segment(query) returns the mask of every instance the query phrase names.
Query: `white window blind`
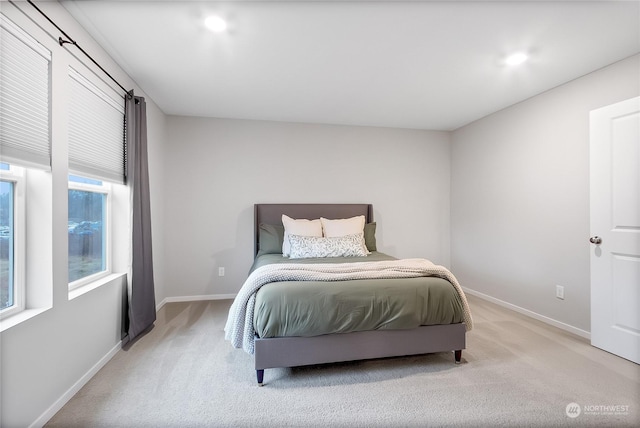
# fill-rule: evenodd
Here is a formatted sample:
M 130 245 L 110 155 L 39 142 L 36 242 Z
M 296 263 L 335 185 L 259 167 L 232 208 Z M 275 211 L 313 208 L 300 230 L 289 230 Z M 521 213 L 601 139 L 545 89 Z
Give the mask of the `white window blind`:
M 51 164 L 50 125 L 50 72 L 51 52 L 3 15 L 0 14 L 0 155 L 3 162 L 27 166 L 37 166 L 49 169 Z
M 69 137 L 69 168 L 79 174 L 124 184 L 125 176 L 124 106 L 124 98 L 116 100 L 108 95 L 72 68 L 69 68 L 70 84 Z

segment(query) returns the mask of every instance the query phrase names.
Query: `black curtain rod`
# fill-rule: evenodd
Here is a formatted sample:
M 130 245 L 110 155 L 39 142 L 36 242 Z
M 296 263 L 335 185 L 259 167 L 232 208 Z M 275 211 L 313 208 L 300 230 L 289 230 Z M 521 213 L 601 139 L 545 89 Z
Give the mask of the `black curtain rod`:
M 29 4 L 30 4 L 59 31 L 63 34 L 66 40 L 61 37 L 58 38 L 58 42 L 60 46 L 62 46 L 67 43 L 74 45 L 76 47 L 89 59 L 105 74 L 123 90 L 129 97 L 133 97 L 134 89 L 128 90 L 123 86 L 97 62 L 74 40 L 52 20 L 40 9 L 30 0 L 27 0 Z

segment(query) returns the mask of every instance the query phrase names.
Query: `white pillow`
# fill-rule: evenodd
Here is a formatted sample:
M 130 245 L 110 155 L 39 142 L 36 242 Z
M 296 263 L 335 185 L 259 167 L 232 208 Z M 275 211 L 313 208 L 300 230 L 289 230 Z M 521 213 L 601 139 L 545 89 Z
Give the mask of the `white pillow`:
M 290 259 L 313 258 L 338 257 L 358 257 L 367 256 L 366 248 L 364 244 L 364 234 L 360 233 L 338 237 L 317 237 L 311 236 L 289 235 L 290 245 Z
M 365 219 L 365 215 L 361 215 L 345 219 L 336 219 L 332 220 L 321 217 L 320 219 L 322 224 L 324 237 L 338 237 L 357 234 L 364 234 Z M 370 253 L 363 242 L 363 248 L 366 254 L 370 254 Z
M 284 235 L 282 251 L 283 256 L 289 257 L 290 251 L 289 235 L 293 234 L 303 236 L 309 236 L 322 237 L 322 222 L 318 219 L 313 220 L 301 219 L 293 219 L 285 215 L 282 215 L 282 221 L 284 228 Z
M 321 217 L 320 219 L 322 224 L 323 232 L 323 236 L 328 237 L 336 237 L 361 233 L 363 233 L 365 224 L 365 216 L 363 215 L 345 219 L 338 219 L 332 220 Z

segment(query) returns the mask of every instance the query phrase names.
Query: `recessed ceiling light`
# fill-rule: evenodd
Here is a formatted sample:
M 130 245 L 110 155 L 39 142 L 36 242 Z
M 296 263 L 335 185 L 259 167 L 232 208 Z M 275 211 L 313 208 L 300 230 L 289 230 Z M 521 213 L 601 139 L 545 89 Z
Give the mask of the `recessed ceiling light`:
M 528 59 L 528 55 L 524 54 L 526 53 L 518 52 L 520 53 L 515 53 L 509 56 L 505 59 L 505 64 L 509 65 L 510 66 L 514 66 L 519 65 L 523 63 Z
M 223 19 L 218 16 L 209 16 L 209 17 L 205 19 L 205 26 L 212 31 L 217 33 L 224 32 L 227 28 L 227 23 Z

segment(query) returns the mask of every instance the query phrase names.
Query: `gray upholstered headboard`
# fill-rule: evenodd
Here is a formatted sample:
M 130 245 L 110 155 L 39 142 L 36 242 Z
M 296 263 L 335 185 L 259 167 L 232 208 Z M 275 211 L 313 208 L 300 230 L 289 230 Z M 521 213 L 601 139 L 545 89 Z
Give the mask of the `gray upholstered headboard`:
M 364 214 L 366 223 L 373 223 L 373 209 L 371 204 L 254 204 L 254 255 L 257 254 L 259 246 L 259 226 L 261 223 L 278 225 L 282 224 L 281 216 L 284 214 L 292 218 L 299 219 L 316 219 L 322 217 L 330 219 L 337 219 L 348 218 Z

